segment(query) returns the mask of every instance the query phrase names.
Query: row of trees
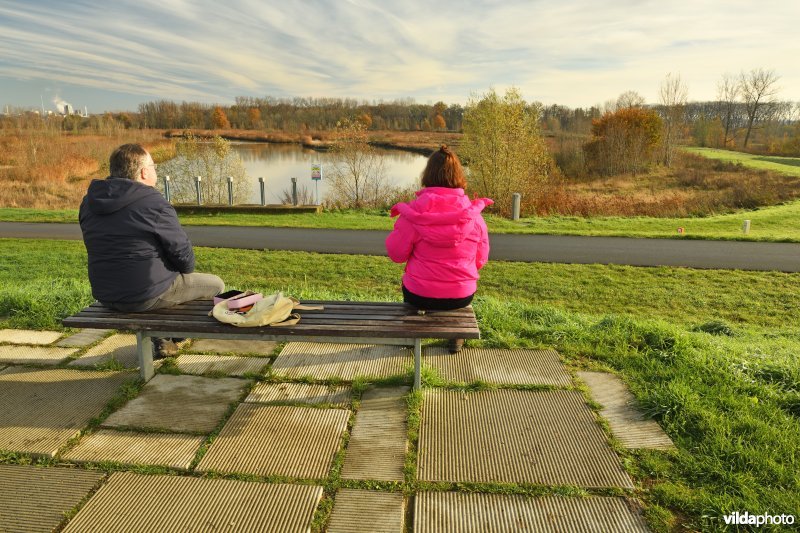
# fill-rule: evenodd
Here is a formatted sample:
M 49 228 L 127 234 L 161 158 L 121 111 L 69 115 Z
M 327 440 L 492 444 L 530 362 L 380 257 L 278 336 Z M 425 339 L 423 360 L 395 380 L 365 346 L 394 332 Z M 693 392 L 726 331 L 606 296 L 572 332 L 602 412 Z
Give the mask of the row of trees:
M 218 106 L 187 102 L 180 103 L 164 100 L 140 104 L 138 116 L 141 127 L 169 129 L 228 129 L 262 129 L 292 131 L 315 130 L 334 130 L 343 118 L 357 119 L 369 129 L 380 130 L 460 130 L 463 110 L 459 104 L 448 105 L 441 101 L 431 105 L 416 103 L 410 99 L 387 102 L 360 102 L 350 99 L 322 98 L 295 98 L 291 99 L 242 97 L 237 97 L 233 106 Z

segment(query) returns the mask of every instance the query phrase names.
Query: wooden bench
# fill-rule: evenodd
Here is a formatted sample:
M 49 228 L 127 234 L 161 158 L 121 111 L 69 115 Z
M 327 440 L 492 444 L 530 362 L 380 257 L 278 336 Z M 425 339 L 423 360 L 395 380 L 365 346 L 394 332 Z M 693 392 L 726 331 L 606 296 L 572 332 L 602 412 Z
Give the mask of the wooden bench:
M 421 339 L 480 339 L 477 321 L 471 306 L 453 311 L 428 311 L 422 314 L 412 307 L 402 303 L 330 301 L 302 301 L 307 304 L 324 306 L 322 310 L 295 311 L 302 316 L 298 324 L 290 326 L 276 326 L 253 328 L 240 328 L 219 322 L 208 314 L 212 306 L 211 300 L 196 300 L 172 308 L 143 313 L 124 313 L 112 310 L 96 303 L 63 320 L 63 326 L 75 328 L 97 328 L 136 332 L 137 352 L 141 376 L 146 382 L 154 375 L 151 337 L 176 337 L 250 340 L 299 341 L 413 346 L 415 359 L 414 387 L 419 388 L 421 384 Z

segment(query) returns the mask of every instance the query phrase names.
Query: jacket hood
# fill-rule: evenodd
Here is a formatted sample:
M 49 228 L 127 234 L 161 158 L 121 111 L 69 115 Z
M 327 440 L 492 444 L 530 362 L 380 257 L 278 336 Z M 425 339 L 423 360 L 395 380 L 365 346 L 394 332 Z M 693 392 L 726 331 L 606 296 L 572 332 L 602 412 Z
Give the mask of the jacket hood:
M 400 203 L 393 206 L 391 212 L 392 216 L 401 215 L 415 226 L 425 226 L 424 231 L 419 232 L 423 239 L 438 247 L 453 247 L 457 245 L 473 232 L 476 221 L 485 207 L 494 203 L 490 198 L 469 199 L 462 188 L 428 187 L 416 192 L 417 199 L 408 203 Z
M 141 199 L 154 195 L 160 195 L 159 191 L 154 188 L 132 180 L 121 178 L 116 178 L 112 176 L 102 180 L 93 180 L 88 188 L 85 200 L 90 211 L 98 215 L 113 213 Z

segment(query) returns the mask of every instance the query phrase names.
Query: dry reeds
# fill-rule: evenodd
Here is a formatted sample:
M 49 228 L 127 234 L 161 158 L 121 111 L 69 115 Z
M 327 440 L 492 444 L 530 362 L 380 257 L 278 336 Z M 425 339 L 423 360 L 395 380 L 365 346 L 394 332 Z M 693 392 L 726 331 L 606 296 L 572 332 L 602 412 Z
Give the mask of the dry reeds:
M 108 157 L 115 147 L 128 142 L 140 142 L 151 152 L 157 162 L 174 156 L 173 142 L 163 138 L 158 131 L 142 132 L 134 129 L 127 135 L 104 136 L 87 134 L 76 135 L 43 128 L 30 130 L 4 131 L 0 139 L 0 206 L 50 209 L 77 208 L 90 180 L 105 177 L 108 171 Z

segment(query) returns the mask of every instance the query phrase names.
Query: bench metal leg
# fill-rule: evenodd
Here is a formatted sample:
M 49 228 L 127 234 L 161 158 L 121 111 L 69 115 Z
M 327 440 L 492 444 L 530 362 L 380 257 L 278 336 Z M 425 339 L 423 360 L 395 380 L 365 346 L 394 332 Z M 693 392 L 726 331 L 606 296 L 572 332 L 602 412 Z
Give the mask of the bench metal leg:
M 421 339 L 415 339 L 414 342 L 415 369 L 414 385 L 414 389 L 421 389 Z
M 137 344 L 137 354 L 140 371 L 140 377 L 146 382 L 150 380 L 154 375 L 153 358 L 152 341 L 150 337 L 146 335 L 141 331 L 136 332 Z

